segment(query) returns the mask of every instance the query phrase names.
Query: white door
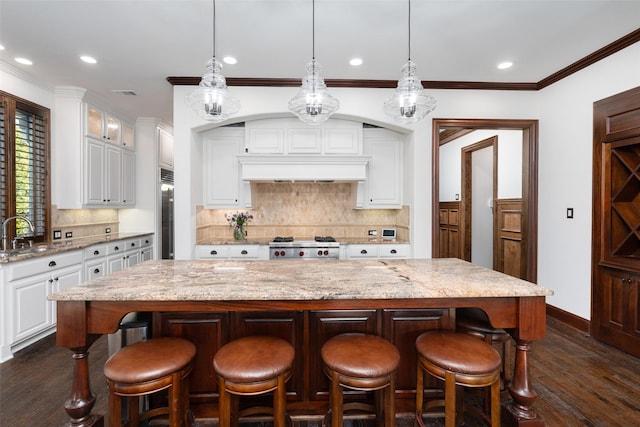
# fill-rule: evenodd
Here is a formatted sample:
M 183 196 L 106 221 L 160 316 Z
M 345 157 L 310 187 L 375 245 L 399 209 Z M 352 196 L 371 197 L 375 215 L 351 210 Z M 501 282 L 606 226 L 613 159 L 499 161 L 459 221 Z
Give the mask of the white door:
M 493 191 L 493 147 L 491 146 L 472 152 L 472 223 L 471 262 L 488 268 L 493 269 L 493 202 L 494 198 Z

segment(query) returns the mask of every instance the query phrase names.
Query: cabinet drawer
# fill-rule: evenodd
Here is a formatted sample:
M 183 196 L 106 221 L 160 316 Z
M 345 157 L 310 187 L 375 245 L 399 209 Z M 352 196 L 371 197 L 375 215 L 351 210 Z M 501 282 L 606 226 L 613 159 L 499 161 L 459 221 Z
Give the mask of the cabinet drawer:
M 89 247 L 84 250 L 84 256 L 85 260 L 90 260 L 98 258 L 104 258 L 107 254 L 108 245 L 104 244 L 100 245 L 94 245 Z
M 354 245 L 348 245 L 347 250 L 347 258 L 378 258 L 378 245 L 366 244 L 360 245 L 356 244 Z
M 229 257 L 233 259 L 255 259 L 259 258 L 259 245 L 233 245 L 229 247 Z
M 11 281 L 34 275 L 43 273 L 76 264 L 82 263 L 83 259 L 83 252 L 78 250 L 51 256 L 43 256 L 30 260 L 13 263 L 7 269 L 7 280 Z
M 89 262 L 85 262 L 85 281 L 89 281 L 94 279 L 98 277 L 104 276 L 107 272 L 107 263 L 105 258 L 101 260 L 96 260 Z
M 228 246 L 206 245 L 196 246 L 196 259 L 226 259 L 228 256 Z
M 147 247 L 152 246 L 154 242 L 153 237 L 154 236 L 147 236 L 140 239 L 140 243 L 139 244 L 140 248 L 144 248 Z
M 409 245 L 401 244 L 381 244 L 378 248 L 378 254 L 379 258 L 409 258 Z
M 120 253 L 124 253 L 127 249 L 127 242 L 123 240 L 118 241 L 107 244 L 107 255 L 111 255 Z

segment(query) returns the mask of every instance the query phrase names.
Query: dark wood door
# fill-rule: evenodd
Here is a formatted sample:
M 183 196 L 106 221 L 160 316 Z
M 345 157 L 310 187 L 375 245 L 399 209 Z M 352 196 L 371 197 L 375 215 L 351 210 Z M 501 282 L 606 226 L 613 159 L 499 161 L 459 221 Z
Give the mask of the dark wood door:
M 591 332 L 594 337 L 640 357 L 640 340 L 638 312 L 638 290 L 640 278 L 640 87 L 594 103 L 594 146 L 592 276 L 592 313 Z

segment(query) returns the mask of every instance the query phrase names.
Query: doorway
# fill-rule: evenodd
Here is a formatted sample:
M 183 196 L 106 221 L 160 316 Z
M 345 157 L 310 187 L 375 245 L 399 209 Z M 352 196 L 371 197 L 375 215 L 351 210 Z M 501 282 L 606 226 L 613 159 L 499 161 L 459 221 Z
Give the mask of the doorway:
M 511 267 L 508 273 L 535 283 L 537 279 L 537 194 L 538 124 L 536 120 L 484 119 L 433 119 L 432 145 L 433 173 L 432 253 L 434 258 L 441 257 L 441 244 L 443 240 L 440 235 L 440 170 L 440 150 L 442 146 L 459 137 L 478 130 L 490 130 L 513 129 L 521 130 L 521 157 L 518 161 L 521 177 L 521 200 L 519 209 L 513 209 L 513 204 L 508 204 L 509 200 L 503 200 L 500 206 L 493 206 L 496 234 L 503 237 L 493 237 L 494 252 L 515 253 L 520 258 L 515 268 Z M 461 237 L 463 256 L 467 242 L 470 252 L 473 232 L 469 230 L 469 237 Z M 465 213 L 461 210 L 461 231 L 465 230 Z M 511 236 L 514 229 L 518 229 L 519 236 L 516 242 Z M 499 271 L 503 263 L 494 260 L 493 264 Z M 462 203 L 470 198 L 463 195 Z M 466 220 L 471 225 L 472 219 Z
M 464 259 L 487 268 L 494 269 L 494 224 L 493 211 L 494 199 L 497 192 L 497 137 L 495 136 L 462 148 L 462 197 L 461 210 L 463 218 L 461 236 L 464 242 L 463 247 Z

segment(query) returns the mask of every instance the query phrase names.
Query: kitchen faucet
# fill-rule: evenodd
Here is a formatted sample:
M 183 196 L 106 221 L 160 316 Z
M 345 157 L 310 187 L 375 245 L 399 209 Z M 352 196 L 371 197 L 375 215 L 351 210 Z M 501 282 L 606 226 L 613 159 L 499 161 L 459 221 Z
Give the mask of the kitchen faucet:
M 7 230 L 7 225 L 10 220 L 14 220 L 21 219 L 27 223 L 32 233 L 35 229 L 33 224 L 30 219 L 25 216 L 14 216 L 7 218 L 3 221 L 2 228 L 2 233 L 3 251 L 7 250 L 8 241 Z

